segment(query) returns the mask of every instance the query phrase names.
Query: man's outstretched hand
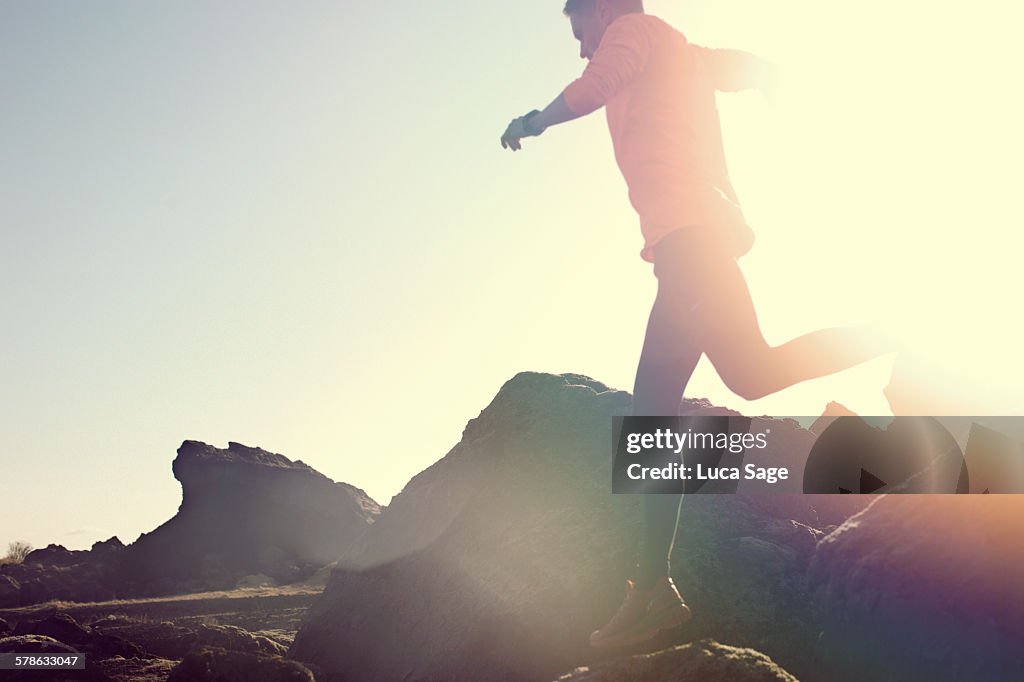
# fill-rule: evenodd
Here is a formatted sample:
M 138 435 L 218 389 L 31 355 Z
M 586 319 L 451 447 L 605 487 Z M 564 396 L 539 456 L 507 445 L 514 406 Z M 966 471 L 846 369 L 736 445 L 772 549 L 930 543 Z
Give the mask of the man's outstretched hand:
M 512 120 L 501 137 L 501 143 L 503 148 L 517 151 L 522 148 L 521 139 L 527 137 L 533 137 L 541 134 L 544 130 L 534 128 L 529 124 L 528 119 L 540 112 L 533 111 L 525 115 Z

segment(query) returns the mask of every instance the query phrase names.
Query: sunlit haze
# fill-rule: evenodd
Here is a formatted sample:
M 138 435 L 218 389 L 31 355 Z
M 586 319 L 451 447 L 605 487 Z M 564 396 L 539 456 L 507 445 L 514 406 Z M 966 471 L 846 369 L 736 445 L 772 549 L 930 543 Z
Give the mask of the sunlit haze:
M 522 370 L 581 373 L 630 391 L 657 280 L 640 256 L 640 230 L 612 155 L 603 113 L 549 131 L 513 155 L 497 139 L 509 119 L 546 104 L 585 67 L 558 0 L 347 3 L 320 1 L 283 2 L 65 3 L 46 0 L 0 6 L 0 126 L 0 194 L 3 370 L 0 391 L 5 455 L 0 476 L 0 549 L 11 539 L 81 548 L 115 534 L 127 543 L 174 515 L 181 498 L 170 464 L 182 440 L 245 443 L 298 459 L 387 503 L 411 477 L 444 455 L 505 381 Z M 770 344 L 822 327 L 873 322 L 890 328 L 965 383 L 935 389 L 999 392 L 1015 404 L 1018 274 L 1024 223 L 1017 195 L 1024 141 L 1019 83 L 1021 10 L 1011 3 L 704 1 L 646 3 L 696 43 L 754 51 L 779 65 L 781 80 L 773 102 L 754 92 L 718 97 L 731 175 L 758 242 L 741 261 Z M 833 399 L 863 414 L 890 414 L 882 392 L 894 360 L 889 355 L 848 372 L 798 386 L 750 404 L 732 395 L 703 360 L 685 393 L 754 414 L 816 415 Z

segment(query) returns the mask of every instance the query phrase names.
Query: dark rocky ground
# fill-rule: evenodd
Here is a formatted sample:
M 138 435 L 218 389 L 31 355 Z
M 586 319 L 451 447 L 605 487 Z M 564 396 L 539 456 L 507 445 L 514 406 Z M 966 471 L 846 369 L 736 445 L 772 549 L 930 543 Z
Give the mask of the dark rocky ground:
M 19 652 L 73 650 L 86 655 L 88 670 L 67 674 L 66 679 L 155 682 L 211 679 L 234 680 L 313 680 L 312 673 L 303 666 L 284 658 L 305 613 L 322 590 L 316 586 L 240 590 L 173 597 L 85 604 L 51 603 L 0 611 L 0 651 Z M 61 679 L 56 672 L 36 673 L 3 673 L 3 679 Z M 221 677 L 204 677 L 204 670 Z

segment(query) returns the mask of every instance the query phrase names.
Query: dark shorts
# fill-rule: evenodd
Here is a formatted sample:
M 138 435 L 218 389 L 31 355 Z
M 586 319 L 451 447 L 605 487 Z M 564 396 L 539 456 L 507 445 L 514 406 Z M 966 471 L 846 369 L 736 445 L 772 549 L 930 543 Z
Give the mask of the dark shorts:
M 749 293 L 732 244 L 722 236 L 723 229 L 696 227 L 676 230 L 665 237 L 654 246 L 654 273 L 658 281 L 658 293 L 652 315 L 659 324 L 654 331 L 664 336 L 667 343 L 678 342 L 684 338 L 706 343 L 743 330 L 753 309 L 749 302 Z

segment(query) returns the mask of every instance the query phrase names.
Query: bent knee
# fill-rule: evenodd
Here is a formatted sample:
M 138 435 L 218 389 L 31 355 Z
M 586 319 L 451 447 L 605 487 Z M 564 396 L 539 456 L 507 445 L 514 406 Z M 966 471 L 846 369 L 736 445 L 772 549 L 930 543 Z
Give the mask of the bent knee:
M 768 395 L 773 392 L 768 382 L 746 379 L 741 379 L 732 381 L 724 379 L 726 386 L 734 393 L 741 398 L 748 401 L 755 401 Z
M 766 354 L 753 351 L 738 356 L 734 355 L 728 358 L 710 358 L 724 384 L 734 393 L 741 398 L 748 401 L 758 400 L 774 392 L 773 366 L 771 361 Z

